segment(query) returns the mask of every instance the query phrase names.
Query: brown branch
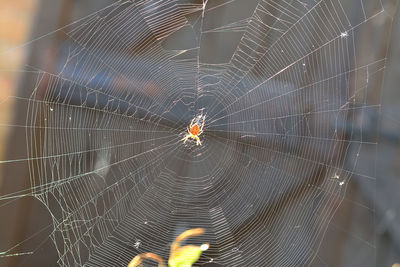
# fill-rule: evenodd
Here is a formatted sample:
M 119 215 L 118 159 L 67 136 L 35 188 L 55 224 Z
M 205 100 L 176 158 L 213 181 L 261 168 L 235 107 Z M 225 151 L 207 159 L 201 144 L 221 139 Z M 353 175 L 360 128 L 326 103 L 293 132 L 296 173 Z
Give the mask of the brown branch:
M 163 258 L 156 254 L 152 253 L 142 253 L 144 254 L 140 254 L 134 257 L 132 260 L 128 265 L 128 267 L 134 267 L 138 266 L 142 263 L 142 259 L 150 259 L 155 261 L 158 262 L 158 267 L 165 267 L 164 261 Z

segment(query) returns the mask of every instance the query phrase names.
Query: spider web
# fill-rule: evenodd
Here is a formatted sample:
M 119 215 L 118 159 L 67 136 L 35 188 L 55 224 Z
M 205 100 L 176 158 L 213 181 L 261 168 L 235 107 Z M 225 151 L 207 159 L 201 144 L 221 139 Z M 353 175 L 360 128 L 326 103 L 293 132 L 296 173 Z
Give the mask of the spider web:
M 4 159 L 1 165 L 22 164 L 29 168 L 29 185 L 19 191 L 7 192 L 0 197 L 2 208 L 23 197 L 32 197 L 43 204 L 52 221 L 44 228 L 36 229 L 37 234 L 44 232 L 46 238 L 25 248 L 25 244 L 35 240 L 35 236 L 6 247 L 0 257 L 23 256 L 22 264 L 28 264 L 33 255 L 43 253 L 40 246 L 49 239 L 57 251 L 57 264 L 61 266 L 126 266 L 136 254 L 153 251 L 168 260 L 170 244 L 178 234 L 189 228 L 202 227 L 207 233 L 192 240 L 193 244 L 210 242 L 210 249 L 203 254 L 198 265 L 212 263 L 224 266 L 290 266 L 327 265 L 317 252 L 333 217 L 343 201 L 349 201 L 346 187 L 354 175 L 374 183 L 374 176 L 354 172 L 362 147 L 376 146 L 376 140 L 363 135 L 365 113 L 378 113 L 380 105 L 369 98 L 376 90 L 385 67 L 386 55 L 361 46 L 357 40 L 387 15 L 380 1 L 359 1 L 356 5 L 341 1 L 257 1 L 231 0 L 227 1 L 119 1 L 27 45 L 58 34 L 66 40 L 56 48 L 57 59 L 52 68 L 27 65 L 23 72 L 35 77 L 34 83 L 24 89 L 29 97 L 9 97 L 27 108 L 25 125 L 7 125 L 26 130 L 26 156 Z M 190 120 L 201 114 L 205 115 L 204 132 L 199 136 L 203 144 L 197 147 L 194 141 L 183 142 Z M 375 37 L 382 27 L 375 26 Z

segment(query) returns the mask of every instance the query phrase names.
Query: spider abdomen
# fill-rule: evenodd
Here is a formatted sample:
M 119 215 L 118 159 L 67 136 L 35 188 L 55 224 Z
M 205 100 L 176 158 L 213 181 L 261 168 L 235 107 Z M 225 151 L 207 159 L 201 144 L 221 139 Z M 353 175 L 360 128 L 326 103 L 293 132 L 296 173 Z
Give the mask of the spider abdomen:
M 196 124 L 195 125 L 191 127 L 190 132 L 191 134 L 196 136 L 197 135 L 199 134 L 200 130 L 199 126 Z

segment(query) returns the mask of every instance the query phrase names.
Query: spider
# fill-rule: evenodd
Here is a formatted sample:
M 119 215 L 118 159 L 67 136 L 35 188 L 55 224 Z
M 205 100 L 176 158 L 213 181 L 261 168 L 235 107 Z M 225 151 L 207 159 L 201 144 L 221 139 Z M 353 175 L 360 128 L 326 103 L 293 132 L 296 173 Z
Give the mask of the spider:
M 201 140 L 200 142 L 199 136 L 203 133 L 203 129 L 205 121 L 205 116 L 201 115 L 200 115 L 195 118 L 193 118 L 191 122 L 189 127 L 187 129 L 188 131 L 186 135 L 183 139 L 184 143 L 190 138 L 195 139 L 196 141 L 196 145 L 202 145 Z M 198 125 L 202 124 L 201 125 L 201 126 Z
M 171 249 L 170 256 L 168 263 L 168 267 L 191 267 L 200 257 L 201 253 L 209 248 L 209 244 L 207 243 L 200 246 L 188 245 L 180 247 L 180 243 L 187 238 L 200 235 L 204 233 L 204 228 L 195 228 L 186 231 L 180 234 L 171 245 Z M 128 267 L 134 267 L 138 266 L 142 263 L 142 259 L 150 259 L 158 262 L 158 267 L 165 267 L 163 258 L 153 253 L 144 253 L 142 254 L 136 255 L 128 265 Z

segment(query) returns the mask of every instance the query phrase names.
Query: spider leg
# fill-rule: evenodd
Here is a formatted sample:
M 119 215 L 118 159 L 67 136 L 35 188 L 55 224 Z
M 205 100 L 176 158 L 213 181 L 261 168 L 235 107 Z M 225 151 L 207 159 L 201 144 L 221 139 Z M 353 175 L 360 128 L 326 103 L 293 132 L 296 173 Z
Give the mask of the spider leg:
M 198 136 L 195 136 L 196 141 L 196 145 L 202 145 L 202 144 Z
M 204 115 L 202 122 L 201 129 L 200 127 L 200 131 L 201 133 L 205 124 L 205 117 Z
M 184 141 L 185 144 L 187 141 L 190 137 L 191 136 L 187 134 L 182 140 Z

